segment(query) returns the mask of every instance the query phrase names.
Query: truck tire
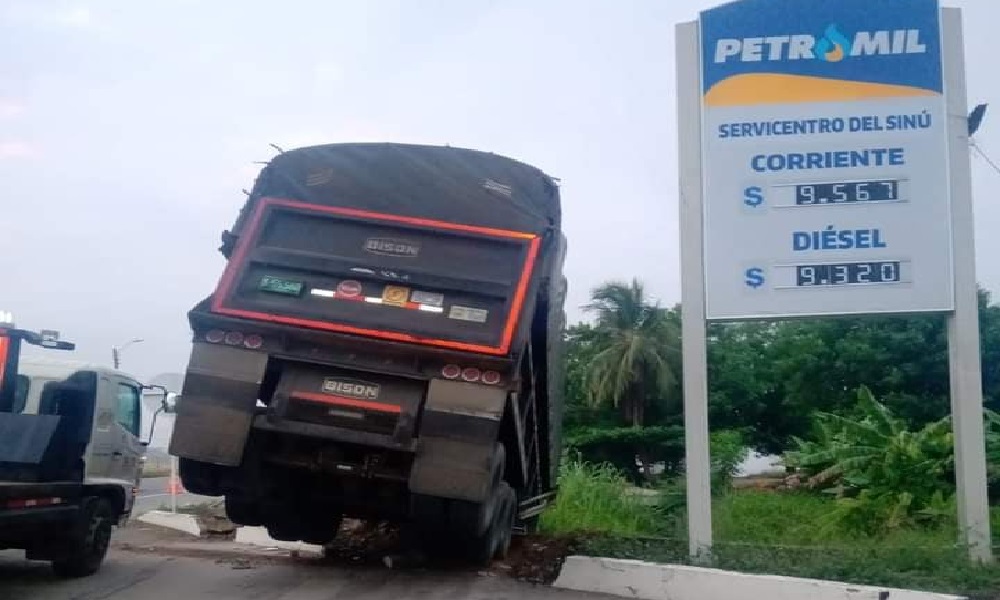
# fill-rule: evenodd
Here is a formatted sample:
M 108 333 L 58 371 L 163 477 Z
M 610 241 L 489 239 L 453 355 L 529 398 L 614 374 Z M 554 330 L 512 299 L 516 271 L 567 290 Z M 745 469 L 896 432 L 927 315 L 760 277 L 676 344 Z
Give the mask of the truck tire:
M 53 561 L 52 568 L 57 575 L 65 577 L 82 577 L 91 575 L 99 569 L 109 548 L 112 529 L 115 519 L 114 511 L 110 502 L 103 497 L 88 497 L 83 500 L 77 521 L 67 535 L 67 554 Z
M 263 524 L 263 519 L 259 504 L 245 497 L 230 494 L 225 496 L 224 503 L 226 515 L 229 520 L 236 524 L 246 526 L 259 526 Z
M 470 532 L 475 535 L 479 535 L 486 531 L 493 520 L 494 514 L 498 507 L 498 489 L 503 479 L 506 462 L 506 452 L 503 444 L 497 442 L 491 462 L 491 473 L 486 497 L 481 504 L 460 500 L 451 501 L 449 508 L 452 529 L 464 532 Z
M 189 493 L 206 496 L 221 496 L 221 468 L 216 465 L 179 457 L 178 462 L 179 476 L 184 487 Z
M 518 505 L 516 492 L 510 485 L 504 482 L 501 487 L 501 496 L 500 507 L 501 513 L 498 519 L 500 541 L 495 556 L 501 560 L 506 557 L 510 548 L 513 534 L 513 529 L 517 520 Z
M 298 522 L 291 522 L 285 521 L 267 524 L 266 528 L 270 537 L 275 540 L 293 542 L 301 541 L 307 544 L 316 545 L 327 545 L 334 541 L 337 535 L 341 520 L 335 516 L 331 522 L 315 522 L 310 524 Z
M 494 559 L 504 557 L 509 549 L 516 508 L 516 494 L 507 482 L 503 480 L 495 491 L 495 503 L 496 509 L 489 525 L 485 531 L 468 539 L 467 552 L 479 566 L 488 567 Z
M 338 534 L 342 520 L 342 515 L 338 512 L 315 506 L 287 505 L 276 511 L 272 509 L 271 513 L 266 516 L 265 526 L 271 538 L 281 541 L 302 541 L 309 544 L 318 545 L 324 545 L 333 541 Z

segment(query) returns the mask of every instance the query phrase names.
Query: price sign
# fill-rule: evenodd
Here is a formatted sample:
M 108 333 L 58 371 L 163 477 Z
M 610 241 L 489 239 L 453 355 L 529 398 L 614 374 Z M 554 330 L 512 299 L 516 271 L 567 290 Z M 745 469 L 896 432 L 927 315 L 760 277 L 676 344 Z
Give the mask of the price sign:
M 936 0 L 909 0 L 904 7 L 861 0 L 742 0 L 702 12 L 699 20 L 701 113 L 689 117 L 700 124 L 706 316 L 710 320 L 852 314 L 950 311 L 954 306 L 950 194 L 939 9 Z

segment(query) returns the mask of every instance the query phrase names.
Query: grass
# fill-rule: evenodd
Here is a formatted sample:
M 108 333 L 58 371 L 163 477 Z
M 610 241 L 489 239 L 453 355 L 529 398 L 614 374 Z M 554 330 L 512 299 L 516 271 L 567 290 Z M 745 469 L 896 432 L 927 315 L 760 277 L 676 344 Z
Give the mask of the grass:
M 629 536 L 657 532 L 663 520 L 655 508 L 644 504 L 640 498 L 622 493 L 628 486 L 628 481 L 609 466 L 597 466 L 573 461 L 563 465 L 559 487 L 560 491 L 555 502 L 540 518 L 539 526 L 542 531 L 548 533 L 578 532 L 597 533 Z
M 955 526 L 901 530 L 876 539 L 823 527 L 823 516 L 832 511 L 833 500 L 815 495 L 748 490 L 722 494 L 713 501 L 713 566 L 746 572 L 812 578 L 960 594 L 975 598 L 996 598 L 1000 593 L 1000 566 L 980 566 L 971 563 L 965 550 L 958 546 Z M 541 525 L 544 532 L 581 536 L 581 552 L 594 555 L 686 564 L 689 560 L 683 507 L 673 510 L 645 506 L 622 493 L 626 484 L 610 469 L 570 463 L 564 471 L 556 504 L 542 515 Z M 1000 534 L 1000 510 L 994 513 L 994 531 Z

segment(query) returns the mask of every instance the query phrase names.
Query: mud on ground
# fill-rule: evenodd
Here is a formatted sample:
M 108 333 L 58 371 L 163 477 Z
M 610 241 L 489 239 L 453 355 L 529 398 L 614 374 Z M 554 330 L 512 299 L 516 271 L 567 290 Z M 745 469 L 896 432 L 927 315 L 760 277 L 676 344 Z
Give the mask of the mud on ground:
M 411 545 L 403 538 L 399 527 L 392 524 L 345 519 L 336 540 L 324 549 L 324 558 L 316 560 L 322 563 L 400 569 L 469 570 L 468 564 L 442 559 L 432 559 L 414 552 Z M 494 562 L 489 569 L 470 568 L 485 576 L 502 575 L 533 583 L 550 584 L 558 575 L 565 557 L 574 551 L 580 543 L 576 539 L 547 536 L 540 534 L 514 535 L 507 558 Z M 203 541 L 231 542 L 234 538 L 237 526 L 226 518 L 223 502 L 219 501 L 179 509 L 196 517 L 201 528 Z M 156 538 L 171 542 L 170 552 L 175 554 L 206 556 L 212 554 L 211 545 L 200 544 L 197 548 L 177 542 L 185 538 L 170 534 L 156 535 L 157 528 L 142 527 L 141 541 L 129 535 L 130 541 L 121 543 L 122 548 L 136 551 L 157 549 Z M 218 559 L 223 562 L 237 561 L 233 566 L 282 559 L 282 555 L 253 552 L 245 558 L 235 558 L 227 551 L 227 557 Z M 295 553 L 283 553 L 284 557 L 298 558 Z
M 445 559 L 431 559 L 425 556 L 416 555 L 409 550 L 399 528 L 390 524 L 345 520 L 335 542 L 327 547 L 325 559 L 331 562 L 390 566 L 395 568 L 469 569 L 468 565 Z M 507 558 L 495 561 L 489 569 L 481 570 L 483 575 L 506 575 L 524 581 L 549 585 L 558 575 L 565 557 L 573 552 L 577 545 L 576 540 L 535 534 L 514 535 Z

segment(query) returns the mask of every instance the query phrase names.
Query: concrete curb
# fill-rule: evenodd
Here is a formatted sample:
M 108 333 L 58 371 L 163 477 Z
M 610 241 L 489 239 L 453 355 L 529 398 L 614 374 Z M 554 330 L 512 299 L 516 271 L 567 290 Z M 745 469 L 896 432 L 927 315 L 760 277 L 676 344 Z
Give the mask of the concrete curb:
M 260 527 L 250 527 L 240 526 L 236 530 L 235 542 L 268 548 L 277 548 L 305 553 L 316 554 L 321 555 L 323 550 L 322 546 L 313 545 L 302 542 L 290 542 L 275 540 L 268 535 L 266 528 Z
M 157 510 L 153 510 L 142 514 L 136 519 L 142 522 L 153 525 L 181 531 L 197 537 L 201 536 L 201 529 L 199 523 L 194 515 Z
M 553 587 L 584 592 L 595 592 L 630 598 L 640 598 L 646 600 L 742 600 L 748 598 L 765 598 L 769 600 L 917 600 L 966 600 L 962 597 L 921 591 L 855 585 L 837 582 L 789 577 L 758 575 L 696 567 L 668 565 L 641 561 L 582 556 L 568 556 Z

